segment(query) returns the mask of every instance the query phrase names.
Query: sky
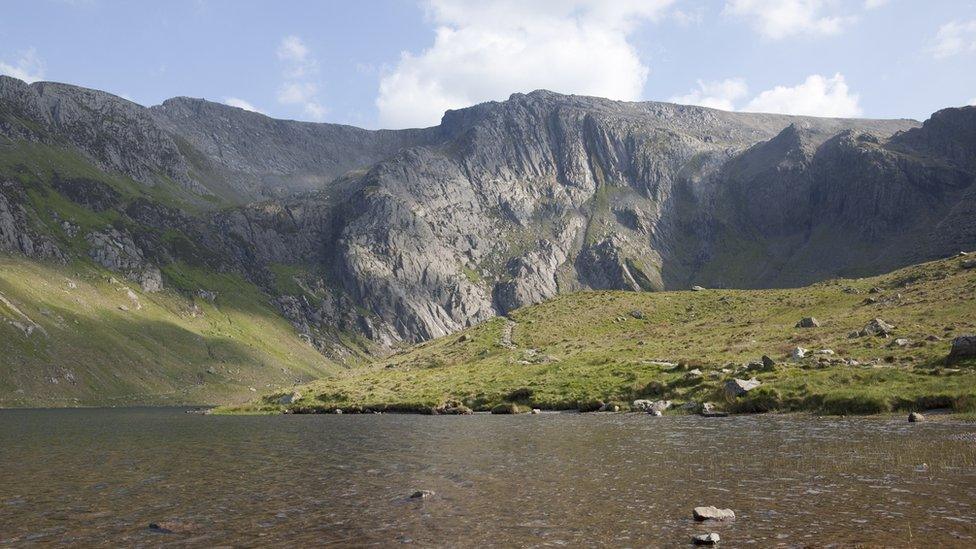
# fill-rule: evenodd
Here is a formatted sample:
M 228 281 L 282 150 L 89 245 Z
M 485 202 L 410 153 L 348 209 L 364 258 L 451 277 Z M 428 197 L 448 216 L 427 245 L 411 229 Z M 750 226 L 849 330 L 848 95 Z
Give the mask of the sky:
M 130 2 L 113 0 L 3 0 L 0 16 L 0 73 L 30 81 L 49 80 L 102 89 L 147 106 L 175 96 L 201 97 L 281 118 L 349 124 L 371 129 L 436 126 L 444 111 L 539 89 L 628 100 L 673 101 L 730 110 L 852 117 L 925 119 L 937 109 L 976 103 L 976 0 L 412 0 L 328 1 L 175 0 Z

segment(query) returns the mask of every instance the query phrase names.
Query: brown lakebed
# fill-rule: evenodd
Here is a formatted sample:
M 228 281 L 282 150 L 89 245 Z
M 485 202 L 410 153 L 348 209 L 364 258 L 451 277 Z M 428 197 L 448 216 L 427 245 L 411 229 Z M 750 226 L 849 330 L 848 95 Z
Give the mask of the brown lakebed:
M 903 418 L 820 418 L 804 415 L 735 416 L 727 418 L 565 413 L 513 416 L 320 415 L 296 416 L 210 416 L 187 414 L 181 409 L 90 409 L 86 410 L 9 410 L 0 412 L 0 546 L 23 546 L 39 544 L 94 545 L 257 546 L 288 543 L 346 546 L 413 544 L 421 546 L 689 546 L 693 535 L 717 531 L 728 546 L 882 545 L 887 546 L 972 546 L 976 541 L 976 425 L 944 417 L 912 425 Z M 735 522 L 699 523 L 692 518 L 693 507 L 710 505 L 735 510 Z M 430 497 L 410 499 L 417 490 L 433 491 Z

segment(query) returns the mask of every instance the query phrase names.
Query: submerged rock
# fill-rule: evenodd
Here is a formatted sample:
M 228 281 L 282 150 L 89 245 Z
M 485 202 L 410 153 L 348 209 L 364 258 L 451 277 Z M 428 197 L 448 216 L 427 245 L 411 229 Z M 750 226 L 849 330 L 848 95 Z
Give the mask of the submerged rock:
M 713 533 L 702 534 L 694 536 L 692 541 L 694 545 L 714 545 L 718 543 L 721 539 L 718 533 L 711 532 Z
M 693 513 L 694 519 L 700 521 L 711 520 L 730 521 L 735 520 L 735 513 L 730 509 L 722 509 L 712 506 L 701 506 L 694 508 Z

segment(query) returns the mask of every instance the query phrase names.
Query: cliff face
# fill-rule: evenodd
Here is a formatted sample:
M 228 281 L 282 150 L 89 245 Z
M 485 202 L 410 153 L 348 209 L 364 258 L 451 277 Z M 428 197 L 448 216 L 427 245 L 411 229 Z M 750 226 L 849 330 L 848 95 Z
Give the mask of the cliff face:
M 652 290 L 692 286 L 761 287 L 798 285 L 834 276 L 870 274 L 976 247 L 976 147 L 973 136 L 975 108 L 941 110 L 923 125 L 907 120 L 853 120 L 726 112 L 662 103 L 626 103 L 540 91 L 446 113 L 438 128 L 372 132 L 344 126 L 287 122 L 199 100 L 175 99 L 150 109 L 69 87 L 22 86 L 0 78 L 0 129 L 10 142 L 39 139 L 68 143 L 102 168 L 144 182 L 162 173 L 192 194 L 230 196 L 239 203 L 260 195 L 271 199 L 207 214 L 141 200 L 115 207 L 138 226 L 131 238 L 147 262 L 162 266 L 175 261 L 244 274 L 274 295 L 279 310 L 320 349 L 341 355 L 349 332 L 383 347 L 440 336 L 498 314 L 569 291 L 590 288 Z M 102 106 L 89 113 L 96 121 L 64 123 L 48 106 L 73 103 Z M 174 245 L 174 230 L 187 237 Z M 43 99 L 57 90 L 67 97 Z

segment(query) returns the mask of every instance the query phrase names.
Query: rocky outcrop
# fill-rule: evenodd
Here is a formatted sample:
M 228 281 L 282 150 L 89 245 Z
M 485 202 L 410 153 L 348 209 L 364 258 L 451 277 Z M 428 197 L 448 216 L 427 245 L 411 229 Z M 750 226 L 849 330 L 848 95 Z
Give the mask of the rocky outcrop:
M 136 245 L 128 232 L 111 227 L 107 227 L 103 230 L 90 233 L 85 237 L 89 245 L 89 257 L 97 263 L 109 269 L 123 274 L 129 279 L 139 283 L 145 292 L 156 292 L 161 290 L 163 286 L 162 277 L 158 267 L 148 262 L 145 258 L 142 250 Z
M 26 200 L 23 190 L 19 183 L 12 181 L 0 181 L 0 251 L 17 252 L 38 259 L 52 259 L 64 261 L 64 254 L 51 237 L 35 230 L 31 225 L 28 211 L 23 204 Z
M 440 126 L 421 130 L 372 132 L 344 126 L 283 121 L 202 100 L 178 98 L 148 109 L 102 92 L 49 83 L 31 84 L 0 77 L 0 138 L 70 144 L 100 167 L 149 186 L 174 181 L 194 197 L 214 193 L 233 203 L 269 196 L 274 199 L 197 215 L 141 199 L 129 202 L 93 182 L 65 177 L 56 190 L 90 210 L 118 209 L 149 230 L 132 232 L 129 240 L 142 255 L 134 254 L 121 236 L 89 234 L 93 259 L 127 274 L 177 259 L 212 269 L 239 273 L 273 293 L 279 309 L 317 349 L 336 349 L 339 331 L 352 330 L 385 348 L 440 336 L 517 308 L 580 289 L 660 290 L 672 288 L 793 286 L 843 274 L 865 275 L 976 247 L 976 193 L 971 108 L 942 110 L 923 126 L 908 120 L 850 120 L 729 112 L 655 102 L 627 103 L 539 91 L 445 113 Z M 23 250 L 24 219 L 9 201 L 0 204 L 0 240 L 7 249 Z M 278 291 L 274 264 L 299 265 L 310 274 L 303 295 Z M 185 236 L 178 245 L 159 236 L 176 231 Z

